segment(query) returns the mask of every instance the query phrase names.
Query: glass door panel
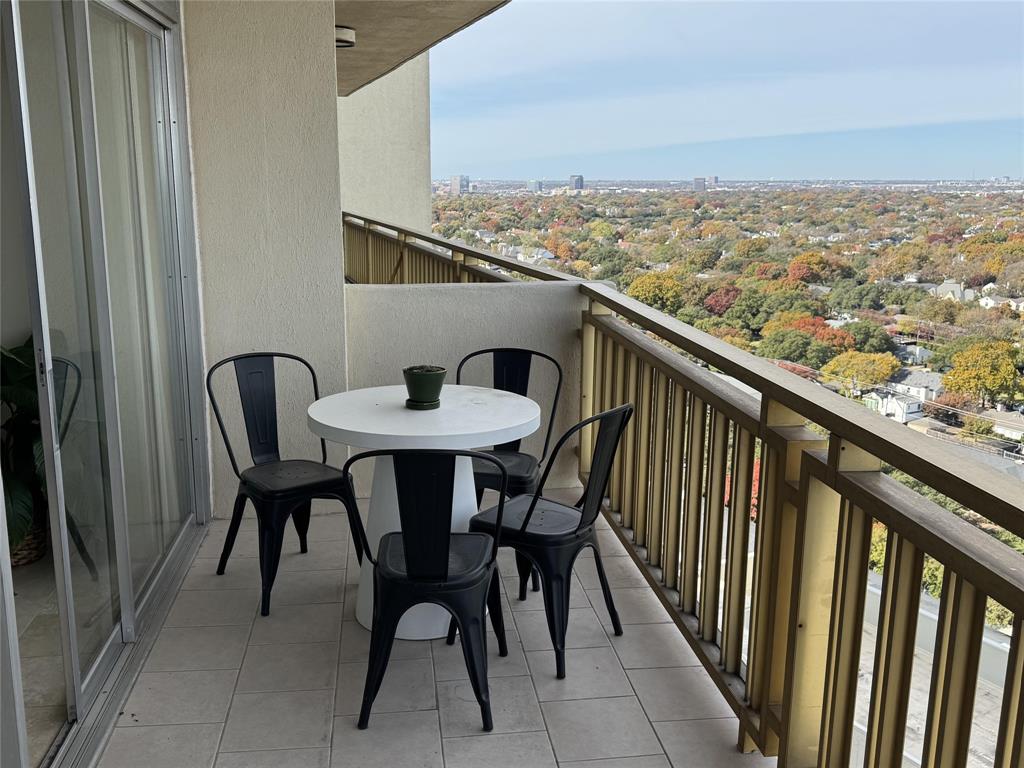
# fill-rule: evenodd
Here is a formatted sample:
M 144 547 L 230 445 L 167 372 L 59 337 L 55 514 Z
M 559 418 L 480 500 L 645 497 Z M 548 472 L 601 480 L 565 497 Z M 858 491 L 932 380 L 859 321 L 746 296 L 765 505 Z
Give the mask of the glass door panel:
M 163 41 L 161 34 L 149 31 L 94 3 L 90 8 L 91 49 L 101 189 L 115 364 L 118 377 L 118 401 L 133 582 L 137 597 L 191 513 L 186 404 L 182 360 L 182 308 L 170 178 Z
M 44 442 L 53 444 L 52 468 L 56 476 L 50 490 L 51 539 L 59 584 L 66 584 L 66 599 L 73 607 L 74 625 L 67 635 L 74 643 L 76 682 L 86 676 L 121 619 L 103 402 L 104 381 L 100 368 L 100 347 L 92 275 L 84 245 L 82 209 L 79 204 L 79 150 L 72 125 L 71 79 L 65 43 L 65 22 L 60 2 L 24 2 L 19 4 L 27 114 L 22 115 L 32 193 L 31 212 L 34 224 L 35 271 L 39 297 L 35 330 L 46 337 L 33 339 L 36 353 L 47 361 L 50 403 L 41 401 L 47 411 Z

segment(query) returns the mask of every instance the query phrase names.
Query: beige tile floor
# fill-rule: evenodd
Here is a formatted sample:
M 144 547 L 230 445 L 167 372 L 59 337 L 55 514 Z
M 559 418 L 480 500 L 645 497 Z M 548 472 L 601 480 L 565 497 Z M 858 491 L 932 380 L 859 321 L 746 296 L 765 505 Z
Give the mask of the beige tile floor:
M 293 537 L 287 540 L 270 617 L 257 616 L 258 575 L 253 520 L 247 518 L 226 575 L 213 574 L 227 524 L 215 520 L 136 683 L 100 764 L 101 768 L 500 768 L 705 768 L 773 765 L 776 761 L 735 752 L 737 722 L 683 640 L 609 531 L 601 539 L 625 633 L 614 638 L 591 561 L 580 559 L 573 581 L 566 680 L 556 680 L 540 595 L 505 603 L 510 655 L 499 659 L 492 641 L 489 676 L 495 730 L 485 735 L 459 649 L 441 641 L 397 642 L 367 731 L 356 730 L 370 634 L 353 620 L 358 574 L 343 515 L 313 515 L 309 554 L 302 556 Z M 511 579 L 515 569 L 511 552 L 503 552 L 499 562 L 504 578 Z

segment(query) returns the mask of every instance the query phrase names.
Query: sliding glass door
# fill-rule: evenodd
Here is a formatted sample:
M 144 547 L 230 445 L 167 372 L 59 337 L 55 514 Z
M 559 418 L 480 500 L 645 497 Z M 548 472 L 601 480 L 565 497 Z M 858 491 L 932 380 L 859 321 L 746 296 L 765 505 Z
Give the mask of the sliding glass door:
M 144 588 L 154 570 L 191 513 L 187 409 L 184 393 L 180 280 L 174 226 L 168 127 L 164 44 L 161 30 L 93 5 L 89 19 L 94 96 L 114 360 L 118 378 L 118 415 L 123 426 L 121 433 L 132 579 L 137 596 Z
M 89 712 L 126 645 L 135 640 L 136 616 L 161 586 L 162 567 L 196 517 L 192 423 L 186 359 L 186 306 L 180 245 L 189 218 L 180 211 L 175 179 L 182 167 L 169 53 L 171 32 L 131 4 L 112 1 L 15 0 L 4 5 L 4 206 L 17 205 L 24 213 L 16 227 L 5 209 L 3 301 L 23 300 L 25 346 L 16 358 L 4 355 L 5 373 L 22 365 L 38 451 L 29 436 L 18 473 L 4 468 L 5 507 L 12 507 L 11 488 L 36 482 L 20 504 L 35 503 L 43 553 L 31 566 L 11 558 L 22 695 L 31 766 L 47 764 L 64 735 Z M 29 475 L 38 458 L 46 468 L 35 481 Z M 21 271 L 7 269 L 10 260 L 17 260 Z
M 30 363 L 40 372 L 35 409 L 47 478 L 39 498 L 46 506 L 51 551 L 40 563 L 12 569 L 19 596 L 44 590 L 47 567 L 52 585 L 44 596 L 46 609 L 34 616 L 19 641 L 32 752 L 39 755 L 42 742 L 54 738 L 56 723 L 77 718 L 84 704 L 83 683 L 120 625 L 121 609 L 110 475 L 109 433 L 103 393 L 110 384 L 101 367 L 102 326 L 95 301 L 95 273 L 90 262 L 85 233 L 88 226 L 80 197 L 82 156 L 70 118 L 72 105 L 72 74 L 65 44 L 66 22 L 59 3 L 35 2 L 18 4 L 21 100 L 12 106 L 20 118 L 21 158 L 29 201 L 22 257 L 30 263 L 24 285 L 3 284 L 6 291 L 27 291 L 32 305 Z M 16 602 L 19 619 L 28 618 L 32 606 L 26 601 Z M 40 622 L 49 622 L 47 634 L 28 631 Z M 24 474 L 11 480 L 24 483 L 32 480 Z

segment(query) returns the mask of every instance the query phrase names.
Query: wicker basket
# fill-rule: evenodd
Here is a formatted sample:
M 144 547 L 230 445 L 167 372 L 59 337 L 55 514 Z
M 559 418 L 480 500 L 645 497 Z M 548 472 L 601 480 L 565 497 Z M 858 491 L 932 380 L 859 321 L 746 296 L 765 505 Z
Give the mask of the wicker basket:
M 42 526 L 33 526 L 19 545 L 11 550 L 11 567 L 26 566 L 39 560 L 47 553 L 48 541 L 47 528 Z

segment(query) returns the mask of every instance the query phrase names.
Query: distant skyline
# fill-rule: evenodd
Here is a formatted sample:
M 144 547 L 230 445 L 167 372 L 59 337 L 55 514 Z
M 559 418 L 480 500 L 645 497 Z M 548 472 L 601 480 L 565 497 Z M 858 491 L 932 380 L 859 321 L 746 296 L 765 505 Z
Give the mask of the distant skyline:
M 966 179 L 1024 175 L 1024 4 L 1017 2 L 971 2 L 923 0 L 896 3 L 831 0 L 792 3 L 769 0 L 732 2 L 516 0 L 434 48 L 431 53 L 432 174 L 435 178 L 458 174 L 491 179 L 567 179 L 569 173 L 604 179 L 680 179 L 710 175 L 738 179 Z

